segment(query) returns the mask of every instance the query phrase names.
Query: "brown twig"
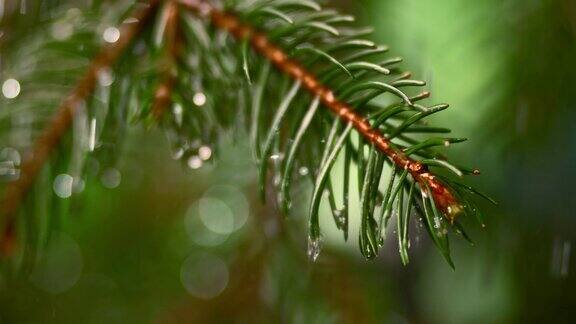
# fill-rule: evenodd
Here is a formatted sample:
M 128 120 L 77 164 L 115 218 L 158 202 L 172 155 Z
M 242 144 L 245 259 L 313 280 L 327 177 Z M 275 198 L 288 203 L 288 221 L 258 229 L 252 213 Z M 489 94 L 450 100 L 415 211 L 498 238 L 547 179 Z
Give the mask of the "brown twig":
M 451 190 L 433 174 L 429 170 L 425 165 L 411 158 L 395 147 L 387 137 L 378 129 L 372 127 L 368 119 L 359 114 L 352 106 L 338 99 L 332 90 L 321 83 L 316 76 L 305 68 L 298 62 L 287 55 L 283 49 L 270 42 L 266 35 L 243 23 L 233 14 L 221 11 L 205 0 L 181 0 L 181 4 L 200 16 L 209 18 L 214 26 L 230 33 L 238 39 L 248 39 L 255 50 L 267 59 L 279 70 L 297 80 L 312 94 L 320 99 L 323 105 L 327 107 L 343 121 L 352 124 L 356 131 L 381 152 L 390 158 L 397 167 L 408 170 L 412 176 L 420 185 L 424 193 L 428 186 L 437 206 L 450 221 L 454 220 L 461 210 L 460 205 Z
M 101 51 L 93 60 L 86 74 L 78 83 L 74 89 L 63 102 L 36 142 L 31 152 L 25 159 L 20 170 L 20 178 L 8 185 L 0 205 L 0 214 L 4 216 L 4 227 L 2 236 L 0 240 L 0 252 L 5 255 L 11 254 L 15 247 L 16 227 L 16 214 L 37 175 L 70 127 L 74 115 L 82 104 L 93 92 L 97 85 L 99 73 L 113 65 L 145 27 L 152 18 L 160 0 L 150 0 L 145 6 L 134 13 L 135 22 L 126 22 L 120 28 L 120 38 L 113 44 L 104 47 Z

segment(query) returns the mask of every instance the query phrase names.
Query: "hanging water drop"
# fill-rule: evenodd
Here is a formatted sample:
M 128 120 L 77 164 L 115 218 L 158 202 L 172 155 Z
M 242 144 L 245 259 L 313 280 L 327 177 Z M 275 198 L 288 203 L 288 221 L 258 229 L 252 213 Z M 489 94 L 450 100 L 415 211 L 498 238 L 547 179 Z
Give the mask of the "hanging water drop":
M 196 106 L 201 107 L 205 105 L 207 100 L 205 93 L 199 92 L 193 96 L 193 102 Z
M 206 146 L 203 146 L 199 148 L 198 153 L 199 157 L 204 161 L 206 161 L 210 159 L 212 155 L 212 150 L 210 147 Z
M 15 79 L 8 79 L 3 83 L 2 88 L 2 93 L 6 99 L 12 99 L 16 98 L 19 94 L 21 90 L 21 87 L 19 82 Z
M 110 68 L 106 67 L 99 69 L 97 75 L 98 81 L 100 86 L 104 87 L 108 87 L 112 85 L 114 81 L 114 76 Z
M 283 157 L 283 155 L 279 153 L 278 153 L 271 155 L 270 158 L 272 161 L 276 163 L 277 162 L 281 161 Z
M 318 238 L 312 238 L 310 235 L 308 238 L 308 243 L 307 254 L 310 261 L 315 262 L 319 256 L 322 248 L 322 241 L 320 237 Z
M 56 195 L 61 198 L 65 199 L 70 197 L 72 195 L 72 191 L 73 181 L 74 181 L 73 177 L 67 174 L 59 174 L 55 179 L 53 185 L 53 189 Z
M 120 30 L 117 28 L 112 26 L 105 29 L 102 36 L 105 42 L 110 43 L 116 43 L 120 38 Z
M 306 167 L 300 167 L 298 173 L 302 176 L 307 176 L 309 173 L 309 169 Z
M 335 218 L 336 222 L 337 228 L 342 229 L 344 229 L 345 228 L 347 224 L 347 220 L 345 210 L 347 209 L 343 208 L 342 209 L 338 209 L 333 211 L 333 214 Z
M 193 156 L 188 159 L 187 163 L 190 168 L 195 170 L 201 168 L 203 164 L 203 162 L 201 158 L 197 156 Z
M 180 147 L 173 152 L 172 157 L 174 160 L 178 160 L 182 158 L 184 154 L 184 148 Z
M 179 104 L 175 104 L 173 107 L 173 112 L 175 121 L 178 126 L 182 125 L 183 121 L 183 107 Z

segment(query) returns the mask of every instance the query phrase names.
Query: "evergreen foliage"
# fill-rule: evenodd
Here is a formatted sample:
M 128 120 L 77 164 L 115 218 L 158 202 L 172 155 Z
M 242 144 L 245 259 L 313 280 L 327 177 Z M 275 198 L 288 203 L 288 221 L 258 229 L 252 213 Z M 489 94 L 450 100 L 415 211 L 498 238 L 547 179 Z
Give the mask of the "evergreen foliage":
M 409 222 L 423 222 L 436 246 L 451 265 L 448 236 L 451 231 L 467 238 L 459 219 L 474 216 L 483 224 L 482 216 L 469 197 L 475 195 L 491 200 L 460 180 L 479 171 L 450 163 L 439 150 L 465 139 L 448 137 L 449 129 L 430 126 L 425 119 L 449 106 L 425 104 L 430 93 L 420 90 L 426 84 L 400 68 L 401 59 L 388 55 L 388 48 L 369 41 L 370 29 L 355 26 L 353 17 L 320 6 L 319 2 L 307 0 L 237 0 L 223 1 L 175 0 L 139 2 L 127 1 L 95 1 L 78 9 L 69 9 L 75 2 L 49 1 L 25 4 L 25 9 L 35 13 L 33 21 L 11 22 L 12 28 L 0 39 L 3 75 L 11 75 L 23 89 L 13 98 L 0 96 L 0 137 L 4 146 L 18 150 L 7 159 L 12 172 L 2 175 L 7 181 L 2 208 L 5 252 L 20 246 L 20 261 L 31 264 L 61 220 L 58 215 L 70 206 L 62 199 L 82 190 L 84 178 L 97 160 L 102 171 L 117 158 L 125 130 L 135 123 L 160 124 L 183 164 L 195 168 L 206 144 L 217 152 L 222 134 L 248 132 L 254 157 L 259 163 L 261 197 L 264 201 L 270 182 L 275 184 L 280 212 L 289 214 L 295 172 L 308 176 L 314 185 L 309 211 L 309 256 L 315 260 L 320 250 L 319 206 L 324 199 L 330 206 L 337 226 L 347 239 L 349 218 L 361 217 L 360 250 L 366 258 L 374 258 L 384 241 L 385 231 L 395 217 L 401 262 L 408 263 Z M 303 79 L 297 78 L 262 52 L 278 49 L 299 66 Z M 331 107 L 322 99 L 328 89 L 339 101 L 353 108 Z M 314 77 L 324 86 L 316 91 L 306 83 L 306 77 Z M 348 206 L 358 193 L 361 210 L 356 214 Z M 18 21 L 17 8 L 8 6 L 6 13 Z M 343 188 L 336 188 L 332 177 L 343 176 Z M 258 47 L 257 35 L 264 35 L 268 44 Z M 238 26 L 250 28 L 251 33 L 241 34 Z M 17 152 L 27 152 L 20 159 Z

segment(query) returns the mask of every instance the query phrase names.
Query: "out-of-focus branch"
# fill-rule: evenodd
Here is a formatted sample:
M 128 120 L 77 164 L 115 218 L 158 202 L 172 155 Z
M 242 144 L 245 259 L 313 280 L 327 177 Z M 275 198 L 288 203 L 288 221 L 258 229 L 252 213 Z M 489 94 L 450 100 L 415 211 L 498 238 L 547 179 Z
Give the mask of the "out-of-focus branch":
M 137 10 L 133 15 L 133 19 L 123 24 L 120 28 L 120 38 L 113 44 L 105 46 L 93 60 L 86 74 L 78 83 L 74 89 L 63 102 L 36 142 L 32 150 L 25 159 L 21 167 L 20 176 L 17 180 L 9 184 L 0 203 L 0 213 L 3 217 L 3 231 L 0 240 L 0 252 L 5 255 L 9 255 L 15 249 L 16 227 L 16 214 L 29 190 L 32 186 L 38 173 L 49 159 L 52 152 L 56 149 L 62 138 L 67 132 L 72 122 L 74 115 L 92 93 L 96 87 L 99 73 L 113 65 L 152 19 L 161 0 L 150 0 L 144 7 Z

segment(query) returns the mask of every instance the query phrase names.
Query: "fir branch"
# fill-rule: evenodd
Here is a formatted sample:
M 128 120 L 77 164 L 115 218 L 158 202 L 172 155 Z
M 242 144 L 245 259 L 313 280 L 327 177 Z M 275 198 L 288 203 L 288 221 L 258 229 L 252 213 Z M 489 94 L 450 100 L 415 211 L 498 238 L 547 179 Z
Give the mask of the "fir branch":
M 215 26 L 230 33 L 241 41 L 247 39 L 256 51 L 268 59 L 278 69 L 299 82 L 314 96 L 320 99 L 322 103 L 347 124 L 349 124 L 370 143 L 387 156 L 397 167 L 408 171 L 422 188 L 429 187 L 431 194 L 446 218 L 453 222 L 460 213 L 459 203 L 450 189 L 433 174 L 429 170 L 426 165 L 409 157 L 401 150 L 395 147 L 390 140 L 378 129 L 372 126 L 368 119 L 364 117 L 349 104 L 337 98 L 333 90 L 322 84 L 315 75 L 289 56 L 284 50 L 271 42 L 265 34 L 255 30 L 250 26 L 241 22 L 235 15 L 218 10 L 208 2 L 204 0 L 183 0 L 181 3 L 198 14 L 208 17 Z M 347 91 L 354 93 L 365 87 L 385 88 L 402 96 L 406 104 L 415 108 L 420 108 L 407 97 L 395 88 L 387 84 L 374 82 L 360 87 L 352 87 Z M 423 109 L 420 115 L 414 118 L 420 118 L 446 107 L 441 106 L 428 109 Z M 410 85 L 410 82 L 401 82 L 405 79 L 409 78 L 411 74 L 404 74 L 396 81 L 392 83 L 396 86 Z M 414 122 L 407 120 L 404 127 L 397 128 L 390 136 L 394 137 Z M 337 65 L 351 75 L 345 66 Z
M 451 265 L 447 232 L 464 233 L 457 219 L 462 214 L 473 214 L 482 220 L 473 203 L 466 200 L 469 193 L 483 196 L 473 189 L 442 175 L 450 172 L 458 177 L 479 172 L 449 163 L 436 149 L 464 139 L 436 137 L 423 140 L 413 134 L 444 134 L 450 129 L 429 126 L 423 119 L 445 109 L 448 105 L 424 106 L 421 102 L 429 97 L 429 92 L 414 93 L 406 88 L 421 87 L 425 82 L 411 79 L 411 73 L 402 71 L 396 66 L 402 59 L 396 58 L 376 61 L 388 48 L 363 39 L 371 31 L 347 26 L 354 18 L 321 8 L 314 0 L 279 0 L 227 1 L 225 9 L 219 9 L 206 0 L 165 0 L 154 43 L 160 54 L 143 64 L 146 74 L 130 65 L 115 67 L 127 74 L 120 87 L 113 89 L 116 100 L 111 105 L 138 106 L 139 117 L 150 117 L 159 122 L 165 116 L 174 119 L 162 125 L 177 147 L 176 156 L 195 169 L 201 156 L 198 143 L 217 144 L 220 133 L 231 127 L 235 133 L 249 128 L 251 144 L 260 165 L 260 188 L 262 198 L 266 196 L 266 177 L 271 168 L 269 161 L 274 159 L 281 211 L 288 212 L 294 171 L 315 180 L 309 211 L 309 256 L 315 260 L 320 250 L 319 207 L 326 192 L 337 227 L 348 237 L 351 165 L 356 165 L 361 208 L 360 250 L 368 258 L 376 257 L 389 221 L 397 210 L 399 249 L 403 263 L 408 263 L 408 224 L 412 210 L 420 214 L 433 241 Z M 98 71 L 102 66 L 111 67 L 120 55 L 121 49 L 105 49 L 92 64 L 87 75 L 61 107 L 57 115 L 34 149 L 39 152 L 24 164 L 20 179 L 9 186 L 1 210 L 8 218 L 4 245 L 7 251 L 14 240 L 15 214 L 34 178 L 70 125 L 77 104 L 88 98 L 94 90 Z M 342 191 L 342 207 L 338 207 L 335 188 L 331 178 L 336 160 L 344 150 L 344 187 Z M 122 31 L 122 38 L 114 48 L 134 37 L 145 26 L 144 18 L 138 18 L 138 30 Z M 389 167 L 392 174 L 386 187 L 380 188 L 384 167 Z M 382 94 L 391 94 L 393 101 L 375 102 Z M 146 17 L 161 3 L 157 0 L 150 3 Z M 171 116 L 166 116 L 173 103 L 179 104 Z M 252 63 L 259 68 L 251 70 Z M 229 102 L 238 102 L 237 108 Z M 277 104 L 277 110 L 268 109 Z
M 121 26 L 120 37 L 114 44 L 106 46 L 93 60 L 87 72 L 60 106 L 54 116 L 36 142 L 32 150 L 22 163 L 19 177 L 16 181 L 9 183 L 5 191 L 4 196 L 0 204 L 0 212 L 4 217 L 4 225 L 3 232 L 0 242 L 0 252 L 6 255 L 11 254 L 15 247 L 16 225 L 15 215 L 32 185 L 37 175 L 70 127 L 74 116 L 76 112 L 93 92 L 96 86 L 101 71 L 111 68 L 142 31 L 153 16 L 160 1 L 156 0 L 151 0 L 145 7 L 137 10 L 132 16 L 136 21 L 126 23 Z

